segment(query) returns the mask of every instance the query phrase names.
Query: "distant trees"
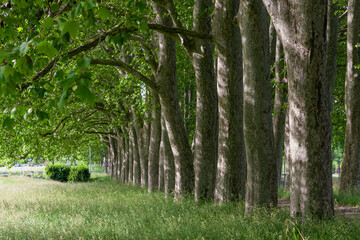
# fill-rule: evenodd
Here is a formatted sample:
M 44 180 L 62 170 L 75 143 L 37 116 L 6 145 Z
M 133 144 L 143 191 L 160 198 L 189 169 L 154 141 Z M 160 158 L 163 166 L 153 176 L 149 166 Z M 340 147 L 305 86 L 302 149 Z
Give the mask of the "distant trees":
M 8 158 L 14 158 L 45 154 L 49 157 L 58 156 L 92 140 L 97 136 L 108 148 L 108 174 L 115 179 L 140 185 L 151 192 L 157 189 L 180 200 L 185 194 L 194 194 L 195 200 L 212 199 L 216 203 L 245 199 L 247 212 L 258 206 L 277 206 L 277 191 L 284 154 L 286 158 L 291 197 L 291 215 L 322 217 L 333 215 L 331 161 L 331 113 L 336 69 L 336 46 L 339 33 L 347 31 L 348 49 L 346 84 L 346 103 L 347 125 L 341 187 L 345 190 L 358 186 L 357 127 L 357 85 L 359 58 L 359 4 L 357 0 L 349 0 L 347 30 L 339 29 L 339 15 L 336 10 L 345 11 L 337 2 L 318 0 L 312 2 L 260 0 L 200 0 L 182 2 L 167 0 L 96 1 L 84 0 L 56 2 L 36 1 L 32 4 L 22 1 L 11 3 L 0 1 L 0 73 L 1 113 L 4 141 L 0 150 Z
M 346 124 L 346 129 L 344 153 L 342 166 L 341 189 L 344 190 L 351 190 L 360 186 L 360 182 L 360 124 L 359 120 L 360 114 L 360 87 L 359 83 L 360 77 L 360 50 L 359 46 L 360 40 L 359 33 L 360 35 L 360 1 L 356 0 L 350 0 L 348 3 L 347 38 L 347 63 L 345 83 L 345 94 Z

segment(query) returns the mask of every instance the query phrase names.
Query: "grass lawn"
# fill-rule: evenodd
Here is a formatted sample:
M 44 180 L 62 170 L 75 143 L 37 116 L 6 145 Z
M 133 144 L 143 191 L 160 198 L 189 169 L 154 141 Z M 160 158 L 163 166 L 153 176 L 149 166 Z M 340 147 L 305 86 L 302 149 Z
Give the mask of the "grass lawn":
M 273 210 L 269 213 L 259 209 L 252 217 L 244 217 L 244 203 L 238 203 L 224 204 L 220 206 L 216 206 L 210 203 L 195 203 L 191 200 L 186 199 L 181 202 L 175 202 L 171 199 L 165 199 L 161 193 L 148 194 L 140 188 L 121 184 L 99 176 L 97 181 L 86 183 L 61 183 L 48 180 L 43 180 L 12 176 L 7 178 L 0 178 L 0 239 L 146 239 L 293 239 L 294 224 L 289 222 L 288 209 Z M 334 220 L 321 222 L 307 220 L 297 225 L 304 237 L 312 239 L 359 239 L 360 233 L 359 220 L 338 216 Z

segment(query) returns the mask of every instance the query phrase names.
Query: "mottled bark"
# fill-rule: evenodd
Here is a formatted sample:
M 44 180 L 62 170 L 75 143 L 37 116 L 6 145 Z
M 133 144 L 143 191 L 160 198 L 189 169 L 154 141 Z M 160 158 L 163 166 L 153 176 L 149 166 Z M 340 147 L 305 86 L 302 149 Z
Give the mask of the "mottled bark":
M 360 70 L 358 66 L 360 65 L 360 48 L 355 46 L 360 42 L 360 0 L 349 0 L 348 5 L 347 37 L 347 64 L 345 84 L 345 106 L 347 119 L 346 124 L 345 143 L 340 186 L 341 190 L 344 191 L 352 190 L 358 188 L 360 184 Z
M 218 203 L 230 201 L 239 198 L 245 198 L 246 166 L 244 143 L 243 138 L 243 127 L 242 108 L 243 103 L 242 64 L 242 57 L 240 29 L 238 23 L 234 20 L 237 15 L 239 7 L 239 0 L 216 0 L 215 5 L 213 26 L 214 30 L 215 43 L 218 57 L 217 62 L 217 83 L 218 101 L 219 117 L 218 156 L 216 182 L 214 201 Z
M 161 150 L 162 157 L 164 160 L 164 187 L 165 197 L 168 197 L 171 192 L 173 192 L 175 187 L 175 171 L 174 158 L 169 139 L 164 116 L 163 115 L 161 122 L 162 133 L 161 136 L 162 152 Z
M 124 181 L 122 182 L 126 183 L 128 182 L 129 176 L 129 161 L 130 157 L 129 150 L 129 138 L 127 137 L 124 138 L 125 155 L 124 164 L 123 163 L 124 170 Z
M 141 142 L 142 156 L 140 160 L 141 172 L 141 185 L 144 189 L 148 184 L 148 157 L 149 153 L 150 137 L 150 128 L 151 124 L 148 120 L 149 116 L 149 112 L 147 110 L 145 113 L 145 118 L 143 127 L 140 131 L 141 133 L 141 137 L 142 141 Z
M 118 156 L 117 155 L 117 145 L 116 138 L 111 136 L 109 136 L 110 150 L 109 158 L 111 159 L 111 164 L 109 173 L 110 173 L 111 178 L 116 178 L 117 169 L 115 168 L 117 167 L 116 165 Z
M 111 177 L 111 174 L 113 173 L 111 173 L 113 154 L 111 151 L 111 148 L 110 139 L 109 142 L 107 146 L 108 154 L 108 164 L 107 168 L 108 167 L 107 171 L 109 176 Z
M 159 162 L 159 155 L 161 136 L 161 112 L 159 96 L 156 92 L 152 91 L 152 97 L 151 101 L 152 105 L 152 120 L 151 124 L 150 143 L 149 149 L 148 166 L 148 192 L 150 193 L 158 188 L 158 184 Z
M 334 2 L 332 0 L 328 0 L 327 19 L 326 37 L 327 49 L 327 59 L 326 72 L 328 81 L 329 111 L 331 112 L 333 109 L 333 96 L 335 80 L 336 75 L 337 57 L 337 46 L 338 40 L 339 24 L 339 20 L 337 12 L 338 10 L 338 1 Z
M 161 141 L 160 145 L 159 162 L 159 173 L 158 186 L 158 190 L 160 191 L 164 191 L 164 160 L 165 162 L 164 145 L 163 138 L 164 138 L 162 134 L 163 132 L 163 126 L 162 121 L 163 121 L 161 117 Z
M 134 184 L 140 184 L 141 174 L 140 163 L 139 144 L 138 137 L 136 132 L 135 127 L 131 127 L 133 143 L 133 180 L 132 180 Z
M 270 79 L 270 69 L 269 44 L 268 23 L 266 10 L 260 0 L 242 0 L 240 6 L 239 17 L 242 39 L 243 60 L 244 106 L 244 134 L 247 163 L 247 178 L 245 204 L 245 210 L 248 214 L 257 206 L 268 206 L 277 204 L 277 190 L 276 167 L 276 162 L 274 158 L 274 139 L 272 121 L 271 90 Z
M 128 144 L 128 179 L 127 181 L 131 183 L 133 180 L 133 162 L 134 158 L 133 153 L 133 136 L 131 131 L 131 127 L 129 127 L 128 130 L 128 137 L 129 135 Z
M 195 200 L 197 201 L 202 198 L 209 199 L 213 198 L 214 194 L 216 164 L 217 130 L 217 115 L 216 82 L 214 74 L 213 51 L 213 45 L 209 40 L 194 39 L 195 49 L 191 54 L 192 64 L 195 70 L 196 82 L 196 94 L 197 98 L 196 105 L 196 115 L 195 146 L 194 161 L 195 169 Z M 203 33 L 211 33 L 211 26 L 210 9 L 213 5 L 211 0 L 195 0 L 193 16 L 194 14 L 193 30 Z
M 123 153 L 122 158 L 123 156 L 121 167 L 121 172 L 120 179 L 122 183 L 125 183 L 126 181 L 126 169 L 127 159 L 128 153 L 126 147 L 126 138 L 124 137 L 123 136 L 119 144 L 121 145 L 122 151 Z
M 290 135 L 289 116 L 289 110 L 287 110 L 286 113 L 285 127 L 284 144 L 284 151 L 286 167 L 285 187 L 286 190 L 290 190 L 291 182 L 291 165 L 290 146 Z
M 270 19 L 269 34 L 269 40 L 270 58 L 270 66 L 272 66 L 276 61 L 276 53 L 277 43 L 279 39 L 278 38 L 277 33 L 276 35 L 276 30 L 271 20 Z
M 160 87 L 159 92 L 162 109 L 165 119 L 166 126 L 174 157 L 175 167 L 175 199 L 181 199 L 183 194 L 184 193 L 189 192 L 193 189 L 194 177 L 193 158 L 183 120 L 179 103 L 178 92 L 178 88 L 176 74 L 176 61 L 175 42 L 170 38 L 162 34 L 158 34 L 159 47 L 158 54 L 158 69 L 156 75 L 157 82 Z M 164 15 L 165 10 L 155 4 L 154 10 L 158 15 L 158 22 L 167 26 L 171 26 L 170 20 Z
M 331 170 L 332 166 L 331 153 L 331 129 L 329 109 L 328 84 L 326 77 L 326 22 L 327 0 L 306 1 L 284 0 L 263 0 L 273 21 L 276 30 L 282 41 L 285 53 L 289 88 L 290 143 L 292 167 L 291 174 L 291 197 L 290 212 L 292 217 L 300 216 L 306 216 L 322 218 L 333 216 L 332 179 Z
M 281 174 L 283 158 L 284 135 L 285 131 L 285 125 L 287 101 L 287 85 L 286 80 L 284 74 L 284 66 L 283 51 L 281 41 L 278 37 L 276 44 L 275 69 L 275 92 L 273 120 L 274 140 L 274 156 L 277 163 L 277 174 L 278 184 L 280 184 L 281 178 Z
M 119 133 L 118 132 L 116 140 L 117 142 L 117 169 L 116 178 L 119 179 L 120 179 L 121 175 L 121 171 L 122 165 L 123 154 L 120 142 L 121 142 L 121 137 Z

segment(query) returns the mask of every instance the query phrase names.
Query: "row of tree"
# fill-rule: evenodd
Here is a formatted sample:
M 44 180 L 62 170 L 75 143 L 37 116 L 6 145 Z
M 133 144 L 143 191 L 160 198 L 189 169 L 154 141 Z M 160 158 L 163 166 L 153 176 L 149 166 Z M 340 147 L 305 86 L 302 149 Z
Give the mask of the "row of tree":
M 23 0 L 1 1 L 0 25 L 0 75 L 3 112 L 4 142 L 1 147 L 4 156 L 10 159 L 40 154 L 46 157 L 63 156 L 72 151 L 70 146 L 79 146 L 98 136 L 108 147 L 109 173 L 112 177 L 146 187 L 150 193 L 155 189 L 163 190 L 166 196 L 173 192 L 176 200 L 193 191 L 195 200 L 213 199 L 216 204 L 245 198 L 246 212 L 251 212 L 255 206 L 276 206 L 278 186 L 284 153 L 287 165 L 287 180 L 291 195 L 291 216 L 329 217 L 333 215 L 331 137 L 331 124 L 330 113 L 333 109 L 338 40 L 345 31 L 347 38 L 346 99 L 346 134 L 341 187 L 345 190 L 352 189 L 359 184 L 359 142 L 357 82 L 359 75 L 359 56 L 360 8 L 358 0 L 351 0 L 347 3 L 319 0 L 313 2 L 272 0 L 198 0 L 183 2 L 169 0 L 75 1 L 35 1 L 31 4 Z M 339 22 L 344 16 L 348 19 L 341 29 Z

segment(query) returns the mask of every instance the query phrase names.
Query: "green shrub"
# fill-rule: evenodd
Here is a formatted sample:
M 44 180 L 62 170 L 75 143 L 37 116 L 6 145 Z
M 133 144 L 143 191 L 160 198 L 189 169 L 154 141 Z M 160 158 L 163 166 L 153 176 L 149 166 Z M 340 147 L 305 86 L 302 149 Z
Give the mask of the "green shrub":
M 76 166 L 72 166 L 70 169 L 70 173 L 68 179 L 69 182 L 84 182 L 89 181 L 90 177 L 90 173 L 88 167 L 84 165 L 80 165 Z
M 48 177 L 53 180 L 64 182 L 66 182 L 68 181 L 68 177 L 70 173 L 70 166 L 68 166 L 64 164 L 47 164 L 45 168 L 45 172 Z

